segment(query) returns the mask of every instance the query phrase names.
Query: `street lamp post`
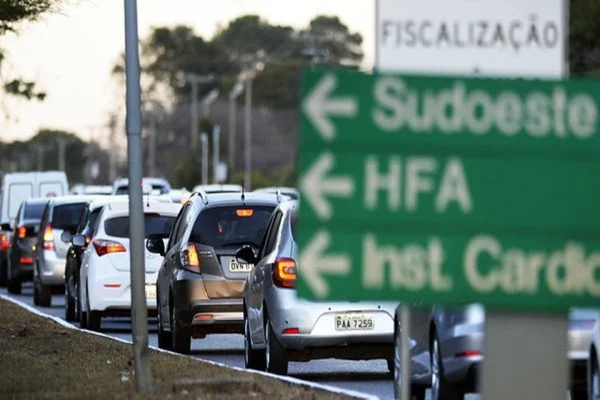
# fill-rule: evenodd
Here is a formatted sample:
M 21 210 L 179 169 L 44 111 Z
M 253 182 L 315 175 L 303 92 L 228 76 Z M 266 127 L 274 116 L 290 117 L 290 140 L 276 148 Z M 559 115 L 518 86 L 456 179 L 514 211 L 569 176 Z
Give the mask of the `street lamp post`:
M 236 125 L 236 100 L 242 93 L 244 89 L 243 83 L 237 82 L 234 86 L 230 92 L 229 97 L 230 104 L 229 105 L 229 129 L 228 152 L 228 165 L 229 175 L 233 174 L 235 159 L 234 160 L 235 153 L 235 147 Z
M 213 89 L 206 95 L 202 101 L 203 109 L 203 115 L 204 119 L 209 117 L 210 105 L 217 99 L 219 95 L 219 91 L 217 89 Z
M 220 135 L 221 128 L 217 125 L 213 127 L 212 137 L 213 151 L 212 149 L 213 157 L 212 159 L 213 163 L 213 183 L 219 183 L 219 177 L 218 170 L 219 172 L 219 167 Z
M 198 128 L 198 84 L 212 82 L 215 78 L 214 74 L 203 75 L 199 75 L 191 73 L 187 73 L 185 76 L 185 80 L 191 84 L 192 90 L 192 96 L 190 104 L 191 108 L 190 111 L 191 118 L 190 143 L 191 150 L 195 150 L 197 146 Z
M 208 135 L 204 131 L 201 135 L 201 176 L 202 184 L 204 185 L 208 184 Z

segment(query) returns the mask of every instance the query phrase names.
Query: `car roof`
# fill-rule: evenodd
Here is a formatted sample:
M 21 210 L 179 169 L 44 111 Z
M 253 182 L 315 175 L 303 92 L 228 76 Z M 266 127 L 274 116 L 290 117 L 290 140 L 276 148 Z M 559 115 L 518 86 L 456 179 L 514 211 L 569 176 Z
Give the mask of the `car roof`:
M 51 206 L 68 204 L 79 203 L 86 203 L 100 197 L 100 195 L 63 195 L 65 196 L 50 197 L 49 202 Z
M 142 183 L 153 184 L 160 184 L 166 186 L 170 188 L 170 184 L 166 178 L 154 177 L 143 177 L 142 179 Z M 123 186 L 128 185 L 128 178 L 119 178 L 114 182 L 113 186 Z
M 194 187 L 192 191 L 195 192 L 203 191 L 206 193 L 234 192 L 241 192 L 243 189 L 241 185 L 235 184 L 207 184 L 203 185 L 198 185 Z
M 144 207 L 143 211 L 145 212 L 172 214 L 176 215 L 181 208 L 181 204 L 166 202 L 162 202 L 154 200 L 148 202 L 144 201 L 143 207 Z M 122 201 L 109 202 L 105 204 L 104 211 L 105 215 L 110 214 L 127 214 L 129 211 L 129 201 Z
M 246 204 L 249 205 L 276 205 L 283 200 L 281 197 L 273 193 L 239 192 L 223 192 L 219 193 L 194 193 L 190 199 L 191 200 L 203 202 L 207 207 L 227 205 L 233 205 L 238 206 Z M 242 200 L 242 194 L 244 197 Z
M 23 202 L 26 204 L 29 205 L 35 205 L 46 204 L 51 199 L 49 198 L 32 198 L 34 199 L 29 199 Z

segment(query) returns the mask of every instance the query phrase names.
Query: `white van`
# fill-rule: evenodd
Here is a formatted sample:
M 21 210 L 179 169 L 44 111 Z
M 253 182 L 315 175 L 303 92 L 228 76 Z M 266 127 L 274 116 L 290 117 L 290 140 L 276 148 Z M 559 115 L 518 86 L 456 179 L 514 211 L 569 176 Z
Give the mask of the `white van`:
M 32 198 L 62 196 L 68 192 L 68 184 L 66 174 L 61 171 L 49 171 L 47 172 L 25 172 L 9 173 L 4 176 L 2 182 L 2 188 L 0 194 L 0 224 L 11 224 L 15 217 L 22 202 Z

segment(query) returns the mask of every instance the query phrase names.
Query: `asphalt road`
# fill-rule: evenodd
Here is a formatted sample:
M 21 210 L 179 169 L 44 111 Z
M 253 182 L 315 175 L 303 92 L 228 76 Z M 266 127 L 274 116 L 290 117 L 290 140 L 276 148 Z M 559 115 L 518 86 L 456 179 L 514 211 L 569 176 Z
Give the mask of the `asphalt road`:
M 288 375 L 300 379 L 376 395 L 382 400 L 393 399 L 393 392 L 392 381 L 385 362 L 381 360 L 365 361 L 351 361 L 331 359 L 306 362 L 290 362 Z M 224 334 L 222 335 L 209 335 L 204 339 L 192 340 L 192 355 L 198 358 L 244 368 L 243 349 L 243 336 L 235 334 Z M 103 318 L 102 323 L 102 333 L 131 341 L 131 327 L 130 320 L 126 318 Z M 52 307 L 35 307 L 44 313 L 59 317 L 64 319 L 64 296 L 55 295 L 52 299 Z M 26 283 L 23 288 L 22 295 L 10 295 L 13 297 L 33 307 L 32 286 Z M 157 347 L 156 319 L 149 319 L 149 344 Z M 468 395 L 466 400 L 477 400 L 480 396 Z M 1 288 L 0 293 L 8 295 L 6 288 Z

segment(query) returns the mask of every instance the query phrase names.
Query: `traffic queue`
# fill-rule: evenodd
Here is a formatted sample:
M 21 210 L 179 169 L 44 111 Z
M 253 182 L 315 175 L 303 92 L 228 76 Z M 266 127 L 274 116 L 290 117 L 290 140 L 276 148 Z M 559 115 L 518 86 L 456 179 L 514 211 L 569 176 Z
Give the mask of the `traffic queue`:
M 296 290 L 298 247 L 295 234 L 298 222 L 299 194 L 294 188 L 265 188 L 249 191 L 238 185 L 199 185 L 191 191 L 172 189 L 165 179 L 145 177 L 142 183 L 144 224 L 145 291 L 148 313 L 156 322 L 159 347 L 185 354 L 192 351 L 192 341 L 213 334 L 241 334 L 244 339 L 244 361 L 246 368 L 287 375 L 289 363 L 328 358 L 356 360 L 382 359 L 386 361 L 396 396 L 400 394 L 402 358 L 400 317 L 398 303 L 374 301 L 310 301 L 297 297 Z M 89 330 L 102 331 L 103 319 L 131 316 L 131 302 L 128 181 L 118 179 L 110 191 L 105 188 L 84 189 L 69 193 L 64 173 L 54 172 L 8 173 L 3 180 L 0 207 L 0 283 L 13 295 L 21 295 L 24 282 L 33 281 L 33 301 L 36 306 L 50 307 L 53 295 L 64 295 L 64 319 Z M 413 306 L 410 328 L 410 384 L 413 398 L 424 400 L 428 389 L 433 399 L 462 399 L 467 393 L 477 391 L 483 352 L 485 309 L 475 304 L 462 307 Z M 569 330 L 570 358 L 572 369 L 571 399 L 587 399 L 588 391 L 597 396 L 600 380 L 597 351 L 600 346 L 600 329 L 596 323 L 598 312 L 589 310 L 572 310 Z

